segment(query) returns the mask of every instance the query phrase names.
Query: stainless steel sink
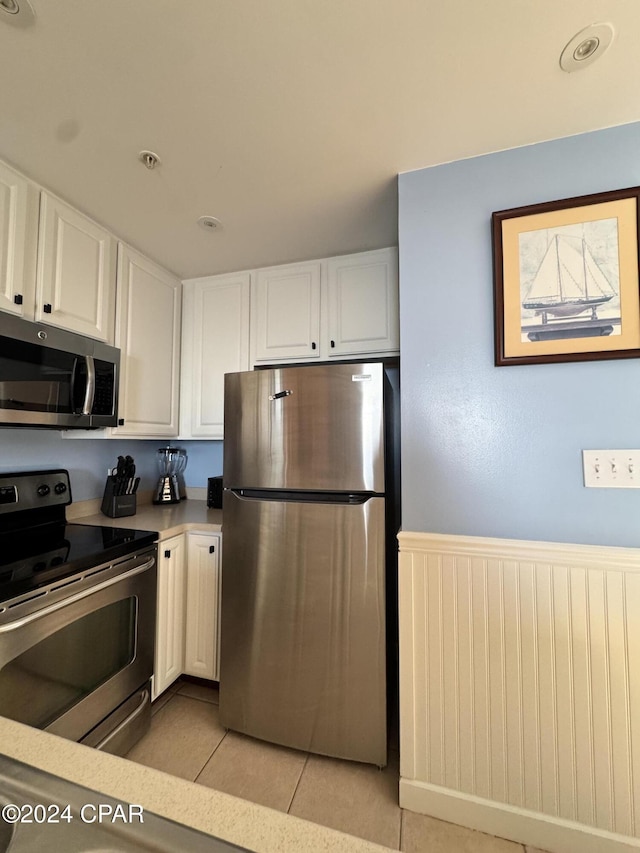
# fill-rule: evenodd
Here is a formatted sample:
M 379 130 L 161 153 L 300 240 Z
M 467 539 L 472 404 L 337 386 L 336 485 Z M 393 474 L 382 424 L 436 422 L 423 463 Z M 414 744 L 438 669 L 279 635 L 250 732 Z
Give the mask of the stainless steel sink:
M 0 819 L 0 853 L 6 853 L 12 840 L 14 832 L 14 826 Z M 6 805 L 7 801 L 0 797 L 0 808 Z
M 0 853 L 45 853 L 63 850 L 67 853 L 166 853 L 228 853 L 247 850 L 146 811 L 143 812 L 143 822 L 136 820 L 126 823 L 119 820 L 111 824 L 110 819 L 115 814 L 129 815 L 129 805 L 79 785 L 67 781 L 0 754 L 0 809 L 9 804 L 14 805 L 26 816 L 31 816 L 31 822 L 8 823 L 0 816 Z M 59 822 L 50 822 L 51 817 L 58 817 Z M 101 806 L 104 820 L 99 821 Z M 70 810 L 62 811 L 68 804 Z

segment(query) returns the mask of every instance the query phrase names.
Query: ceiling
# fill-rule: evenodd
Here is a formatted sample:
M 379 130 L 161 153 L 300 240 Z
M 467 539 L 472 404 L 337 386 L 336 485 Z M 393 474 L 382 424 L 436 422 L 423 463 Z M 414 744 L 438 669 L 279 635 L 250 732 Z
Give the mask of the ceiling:
M 397 244 L 397 173 L 484 153 L 640 119 L 639 2 L 628 0 L 270 0 L 30 0 L 35 16 L 30 26 L 18 26 L 0 14 L 0 156 L 99 221 L 182 278 L 360 251 Z M 570 74 L 559 69 L 560 52 L 578 30 L 598 21 L 611 21 L 617 33 L 608 52 L 590 66 Z M 150 172 L 137 159 L 142 148 L 157 152 L 162 163 Z M 195 223 L 202 214 L 219 218 L 223 228 L 206 232 Z

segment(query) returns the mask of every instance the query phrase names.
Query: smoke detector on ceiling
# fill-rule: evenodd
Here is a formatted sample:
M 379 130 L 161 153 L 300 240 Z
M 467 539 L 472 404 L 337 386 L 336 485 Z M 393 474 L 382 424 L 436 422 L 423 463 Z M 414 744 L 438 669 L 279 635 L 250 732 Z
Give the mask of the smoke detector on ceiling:
M 35 14 L 28 0 L 0 0 L 0 20 L 20 27 L 26 27 L 32 25 L 35 20 Z
M 577 33 L 564 48 L 560 57 L 560 67 L 568 73 L 585 68 L 605 53 L 613 40 L 615 32 L 612 24 L 605 22 L 593 24 Z

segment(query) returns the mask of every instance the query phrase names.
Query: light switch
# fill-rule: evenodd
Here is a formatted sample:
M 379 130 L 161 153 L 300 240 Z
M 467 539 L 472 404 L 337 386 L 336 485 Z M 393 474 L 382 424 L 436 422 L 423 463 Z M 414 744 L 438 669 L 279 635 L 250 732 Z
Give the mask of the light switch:
M 640 488 L 640 450 L 622 449 L 615 450 L 583 450 L 584 487 L 609 488 Z

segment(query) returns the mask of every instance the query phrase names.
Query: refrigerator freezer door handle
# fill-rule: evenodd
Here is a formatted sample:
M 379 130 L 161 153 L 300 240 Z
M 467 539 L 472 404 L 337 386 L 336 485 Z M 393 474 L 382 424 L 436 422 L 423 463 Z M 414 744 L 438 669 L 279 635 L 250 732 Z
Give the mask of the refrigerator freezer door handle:
M 369 499 L 383 496 L 376 493 L 368 492 L 351 493 L 347 492 L 292 491 L 273 489 L 266 490 L 246 488 L 228 489 L 233 494 L 241 500 L 256 501 L 269 501 L 303 503 L 325 503 L 353 505 L 360 505 L 366 503 Z

